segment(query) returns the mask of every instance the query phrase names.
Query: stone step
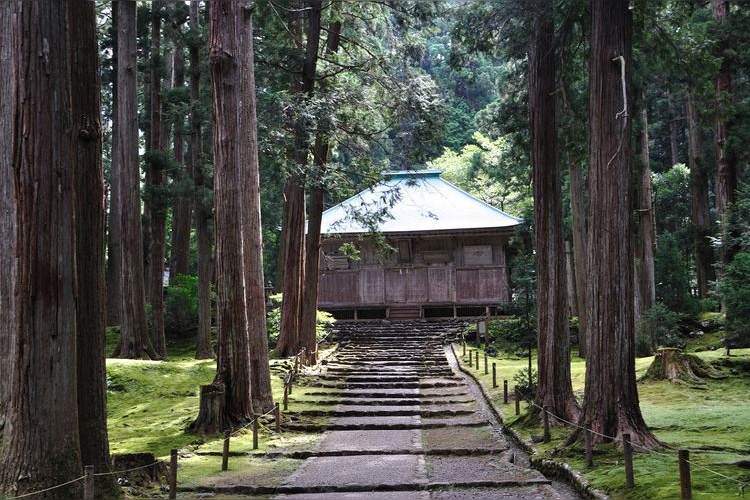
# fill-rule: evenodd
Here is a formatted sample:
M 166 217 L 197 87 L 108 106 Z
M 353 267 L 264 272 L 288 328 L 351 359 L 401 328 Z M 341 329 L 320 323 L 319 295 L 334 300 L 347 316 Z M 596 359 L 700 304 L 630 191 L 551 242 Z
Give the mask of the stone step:
M 443 417 L 472 415 L 476 412 L 476 408 L 439 406 L 432 408 L 421 408 L 417 406 L 385 405 L 374 408 L 369 407 L 366 405 L 337 407 L 329 410 L 311 410 L 291 411 L 286 413 L 292 417 L 299 416 L 348 417 L 385 417 L 392 416 L 396 417 L 407 416 L 419 416 L 425 418 Z

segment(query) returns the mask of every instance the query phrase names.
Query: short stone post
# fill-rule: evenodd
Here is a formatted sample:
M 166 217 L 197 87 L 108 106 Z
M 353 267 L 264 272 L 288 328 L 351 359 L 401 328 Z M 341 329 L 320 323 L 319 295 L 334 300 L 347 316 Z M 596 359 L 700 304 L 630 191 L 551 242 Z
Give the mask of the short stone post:
M 692 500 L 692 494 L 691 477 L 689 457 L 689 451 L 681 448 L 678 452 L 679 469 L 680 479 L 680 484 L 681 500 Z
M 223 449 L 222 454 L 222 463 L 221 470 L 224 471 L 228 470 L 228 461 L 229 457 L 230 441 L 231 435 L 230 430 L 226 429 L 224 433 Z
M 630 438 L 630 434 L 626 433 L 622 435 L 623 447 L 626 482 L 626 487 L 631 489 L 635 487 L 634 480 L 633 461 L 632 448 Z

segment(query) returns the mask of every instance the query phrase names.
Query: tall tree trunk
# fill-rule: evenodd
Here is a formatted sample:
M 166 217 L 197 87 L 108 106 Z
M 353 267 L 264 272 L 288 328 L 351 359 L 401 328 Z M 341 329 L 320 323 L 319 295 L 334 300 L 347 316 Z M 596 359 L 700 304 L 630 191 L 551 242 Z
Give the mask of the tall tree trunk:
M 535 403 L 548 409 L 553 414 L 569 421 L 578 417 L 578 409 L 572 389 L 570 369 L 570 337 L 568 324 L 567 307 L 565 250 L 562 232 L 563 228 L 561 185 L 558 152 L 555 87 L 556 83 L 556 62 L 554 36 L 553 5 L 552 0 L 539 0 L 531 4 L 534 28 L 529 50 L 529 102 L 536 236 L 538 362 L 538 387 Z
M 79 292 L 76 311 L 77 333 L 77 363 L 78 421 L 82 464 L 94 465 L 97 473 L 109 472 L 110 468 L 106 407 L 105 326 L 104 191 L 102 156 L 102 137 L 98 51 L 96 35 L 96 16 L 94 4 L 85 0 L 72 0 L 68 2 L 70 19 L 75 19 L 75 28 L 70 31 L 72 84 L 73 131 L 77 134 L 75 156 L 76 176 L 76 215 L 75 226 L 77 266 L 76 270 Z M 113 475 L 96 477 L 96 489 L 99 498 L 115 498 L 119 496 L 119 488 Z
M 635 282 L 636 298 L 634 312 L 634 324 L 637 329 L 640 324 L 642 317 L 655 303 L 655 271 L 654 264 L 655 236 L 655 222 L 652 198 L 652 190 L 649 147 L 648 120 L 645 92 L 641 92 L 641 128 L 639 136 L 640 150 L 640 171 L 638 177 L 637 191 L 638 195 L 638 237 L 636 245 L 636 267 Z
M 304 245 L 305 199 L 303 181 L 299 175 L 293 174 L 287 179 L 284 191 L 285 202 L 284 207 L 283 233 L 284 239 L 284 269 L 283 296 L 280 333 L 277 343 L 276 352 L 279 356 L 288 356 L 296 354 L 300 346 L 299 336 L 301 313 L 301 289 L 303 285 Z
M 4 439 L 4 432 L 11 427 L 6 422 L 7 404 L 13 391 L 12 378 L 16 356 L 13 325 L 17 324 L 15 313 L 16 302 L 15 293 L 18 278 L 16 261 L 17 249 L 17 239 L 16 224 L 17 219 L 16 202 L 17 197 L 13 171 L 14 133 L 14 126 L 16 114 L 17 74 L 17 63 L 14 59 L 18 45 L 18 26 L 14 17 L 18 6 L 12 2 L 0 2 L 0 60 L 5 62 L 3 70 L 0 74 L 0 95 L 5 97 L 0 100 L 0 215 L 0 272 L 3 276 L 0 280 L 0 380 L 4 382 L 0 384 L 0 444 Z
M 274 408 L 268 356 L 268 341 L 266 327 L 265 294 L 263 268 L 260 186 L 258 155 L 256 100 L 256 92 L 254 71 L 252 7 L 247 4 L 242 6 L 239 15 L 240 41 L 239 74 L 242 75 L 240 90 L 242 103 L 240 119 L 241 134 L 240 163 L 243 167 L 244 200 L 245 204 L 243 221 L 244 229 L 243 243 L 245 255 L 245 288 L 248 313 L 248 327 L 252 400 L 254 412 L 261 414 L 270 411 Z
M 188 185 L 193 177 L 190 164 L 185 164 L 184 143 L 184 116 L 178 116 L 175 123 L 174 140 L 175 161 L 181 166 L 176 181 L 179 185 L 179 192 L 174 204 L 172 222 L 171 256 L 169 270 L 170 284 L 178 274 L 187 275 L 190 271 L 190 234 L 192 215 L 192 204 L 191 193 Z M 185 79 L 185 55 L 182 43 L 178 41 L 174 55 L 174 89 L 180 89 L 184 87 Z
M 163 191 L 166 184 L 164 165 L 161 84 L 161 49 L 160 45 L 162 5 L 160 1 L 153 1 L 151 13 L 152 17 L 151 30 L 151 80 L 150 84 L 151 108 L 149 162 L 149 200 L 151 236 L 149 267 L 149 299 L 151 306 L 151 341 L 158 358 L 163 359 L 167 356 L 164 327 L 164 302 L 163 285 L 166 233 L 166 205 Z
M 107 225 L 107 267 L 106 272 L 107 326 L 120 325 L 120 313 L 122 298 L 121 281 L 121 250 L 119 185 L 120 181 L 116 174 L 113 161 L 109 174 L 109 205 Z M 117 105 L 118 96 L 117 89 L 117 79 L 118 27 L 117 18 L 118 6 L 118 0 L 113 0 L 112 5 L 113 59 L 114 73 L 111 77 L 112 83 L 112 114 L 113 120 L 118 116 Z M 112 149 L 112 157 L 114 157 L 114 143 Z
M 587 300 L 590 313 L 588 319 L 589 339 L 584 400 L 581 421 L 595 431 L 595 441 L 602 441 L 602 435 L 620 439 L 623 433 L 630 433 L 634 444 L 648 448 L 661 445 L 647 428 L 640 411 L 635 374 L 633 307 L 633 258 L 631 240 L 631 183 L 632 163 L 630 139 L 631 128 L 627 87 L 631 69 L 632 25 L 627 2 L 602 2 L 591 0 L 592 15 L 589 84 L 589 133 L 590 197 L 589 284 Z
M 12 116 L 1 115 L 0 119 L 11 121 L 0 129 L 2 145 L 9 145 L 14 156 L 0 168 L 0 192 L 13 195 L 2 203 L 11 206 L 12 221 L 4 212 L 0 245 L 14 244 L 13 260 L 4 258 L 0 276 L 15 278 L 10 319 L 13 323 L 0 323 L 0 337 L 9 343 L 13 358 L 9 367 L 3 369 L 7 411 L 0 457 L 0 492 L 15 496 L 66 483 L 82 475 L 78 417 L 76 306 L 78 295 L 76 269 L 76 185 L 76 131 L 71 100 L 70 48 L 67 2 L 5 2 L 1 9 L 3 51 L 10 44 L 10 59 L 5 61 L 5 67 L 16 79 L 16 84 L 3 82 L 3 89 L 14 93 L 3 95 L 3 100 L 12 100 L 13 104 L 3 106 Z M 37 498 L 81 498 L 81 483 L 72 483 Z
M 118 19 L 117 113 L 113 126 L 113 175 L 117 176 L 120 225 L 121 270 L 120 275 L 122 295 L 120 312 L 121 316 L 121 340 L 115 355 L 124 358 L 150 358 L 156 356 L 149 338 L 146 314 L 143 253 L 143 240 L 141 220 L 140 174 L 138 158 L 137 72 L 136 55 L 136 2 L 117 1 Z
M 734 159 L 730 157 L 727 145 L 727 109 L 731 101 L 731 71 L 730 62 L 725 53 L 729 46 L 729 36 L 723 33 L 718 44 L 718 56 L 721 60 L 721 66 L 715 79 L 716 101 L 716 119 L 714 133 L 714 141 L 716 172 L 715 189 L 716 208 L 720 229 L 722 243 L 718 250 L 721 264 L 719 271 L 720 279 L 727 265 L 731 263 L 735 252 L 734 245 L 730 241 L 732 235 L 729 226 L 729 212 L 735 200 L 735 192 L 737 184 L 737 172 Z M 713 16 L 721 26 L 726 26 L 729 13 L 730 0 L 711 0 Z M 722 310 L 726 311 L 726 304 L 722 301 Z
M 690 91 L 687 98 L 689 166 L 691 176 L 691 214 L 694 231 L 693 235 L 698 293 L 700 298 L 707 298 L 709 293 L 709 283 L 716 279 L 713 248 L 709 239 L 713 232 L 710 214 L 709 191 L 709 176 L 706 163 L 703 158 L 703 138 L 700 117 L 695 101 L 695 95 Z
M 569 159 L 568 166 L 570 187 L 572 238 L 576 288 L 577 292 L 576 297 L 577 303 L 579 356 L 585 358 L 587 353 L 588 338 L 587 331 L 587 321 L 588 311 L 586 300 L 588 285 L 588 255 L 584 192 L 584 183 L 580 165 Z
M 320 127 L 316 133 L 313 162 L 316 167 L 310 183 L 309 206 L 305 256 L 304 291 L 302 301 L 302 315 L 300 333 L 301 345 L 311 354 L 308 358 L 311 364 L 317 363 L 317 311 L 320 257 L 320 247 L 322 216 L 324 208 L 324 195 L 325 191 L 323 185 L 330 147 L 330 130 Z M 327 54 L 333 54 L 338 51 L 340 43 L 341 23 L 338 19 L 329 26 L 326 47 Z
M 217 411 L 212 411 L 207 390 L 201 392 L 201 410 L 193 428 L 202 432 L 217 432 L 225 425 L 234 426 L 251 420 L 253 416 L 251 389 L 245 263 L 243 244 L 245 223 L 243 211 L 246 207 L 243 192 L 245 188 L 242 160 L 247 157 L 241 153 L 242 130 L 244 98 L 241 94 L 241 63 L 244 59 L 243 46 L 240 42 L 240 31 L 244 25 L 242 19 L 249 4 L 233 0 L 219 0 L 211 3 L 210 34 L 210 62 L 212 78 L 214 115 L 215 119 L 214 142 L 215 183 L 214 202 L 216 217 L 218 356 L 216 376 L 212 385 L 217 393 L 223 391 L 223 398 Z
M 730 205 L 734 202 L 737 183 L 737 171 L 734 159 L 729 157 L 727 145 L 727 136 L 726 109 L 731 101 L 731 73 L 730 60 L 723 54 L 729 44 L 726 34 L 720 41 L 719 46 L 720 57 L 722 61 L 720 69 L 715 79 L 717 117 L 716 118 L 714 135 L 716 170 L 716 185 L 715 189 L 717 217 L 722 227 L 723 238 L 726 239 L 728 230 L 726 224 Z M 729 0 L 712 0 L 712 6 L 713 16 L 719 24 L 726 25 L 729 13 Z M 733 252 L 728 242 L 725 241 L 720 250 L 722 263 L 725 265 L 731 262 Z
M 191 103 L 190 122 L 191 132 L 188 153 L 188 159 L 195 186 L 194 199 L 196 218 L 196 237 L 198 260 L 198 295 L 199 299 L 198 318 L 198 338 L 196 352 L 196 359 L 209 359 L 215 356 L 211 340 L 211 285 L 213 277 L 212 262 L 212 244 L 211 234 L 212 212 L 210 204 L 205 194 L 210 190 L 200 163 L 202 145 L 201 122 L 197 107 L 200 97 L 200 37 L 199 1 L 193 1 L 190 8 L 190 27 L 192 34 L 189 50 L 190 74 L 190 99 Z
M 673 97 L 671 93 L 667 93 L 667 101 L 669 122 L 670 140 L 670 148 L 671 166 L 680 163 L 679 145 L 678 138 L 678 127 L 677 122 L 678 122 L 673 101 Z

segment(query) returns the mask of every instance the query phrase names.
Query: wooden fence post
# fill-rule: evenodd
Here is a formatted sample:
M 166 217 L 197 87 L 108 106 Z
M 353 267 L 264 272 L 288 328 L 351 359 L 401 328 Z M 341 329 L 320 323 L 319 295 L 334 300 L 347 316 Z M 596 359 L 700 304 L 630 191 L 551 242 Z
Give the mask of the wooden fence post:
M 515 387 L 514 385 L 515 411 L 515 415 L 520 415 L 520 393 L 518 385 L 516 385 Z
M 549 414 L 547 405 L 543 405 L 543 421 L 544 427 L 543 442 L 549 442 L 551 439 L 550 427 L 549 418 Z
M 278 402 L 277 403 L 276 401 L 274 410 L 275 414 L 275 429 L 277 433 L 280 433 L 281 427 L 281 415 L 280 406 Z
M 484 373 L 486 376 L 489 372 L 488 371 L 488 356 L 486 352 L 484 354 Z
M 286 382 L 286 380 L 284 385 L 283 400 L 283 407 L 284 411 L 288 411 L 288 386 Z
M 177 479 L 178 457 L 178 449 L 171 449 L 170 454 L 170 465 L 169 488 L 169 499 L 173 500 L 176 499 L 177 489 Z
M 503 402 L 504 404 L 508 404 L 508 380 L 504 378 L 503 385 Z
M 230 441 L 231 435 L 230 430 L 226 429 L 224 433 L 223 449 L 222 456 L 222 463 L 221 470 L 224 471 L 228 470 L 229 451 L 230 447 Z
M 492 364 L 492 372 L 493 388 L 497 388 L 498 387 L 497 382 L 496 363 L 494 361 Z
M 84 500 L 94 500 L 95 496 L 94 465 L 86 465 L 84 469 L 85 469 L 84 489 Z
M 623 448 L 625 467 L 626 483 L 626 487 L 631 489 L 635 487 L 634 480 L 633 461 L 631 441 L 630 440 L 630 434 L 626 433 L 622 435 L 623 444 Z
M 479 350 L 475 351 L 475 359 L 476 369 L 479 370 Z
M 258 415 L 254 415 L 253 424 L 252 426 L 253 430 L 253 449 L 258 449 L 259 445 L 258 445 L 259 423 L 259 417 Z
M 692 494 L 691 477 L 689 457 L 689 451 L 681 448 L 678 452 L 680 483 L 681 500 L 692 500 Z

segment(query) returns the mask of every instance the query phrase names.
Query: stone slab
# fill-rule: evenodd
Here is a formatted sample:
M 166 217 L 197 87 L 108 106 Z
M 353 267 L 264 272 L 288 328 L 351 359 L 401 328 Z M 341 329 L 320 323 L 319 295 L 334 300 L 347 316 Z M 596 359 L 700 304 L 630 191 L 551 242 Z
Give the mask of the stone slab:
M 438 456 L 433 455 L 425 457 L 428 473 L 429 482 L 452 483 L 494 481 L 502 481 L 533 482 L 546 481 L 545 477 L 536 470 L 523 468 L 512 463 L 502 456 Z
M 421 436 L 418 428 L 409 430 L 359 430 L 329 431 L 324 434 L 314 450 L 319 452 L 348 451 L 376 451 L 399 450 L 421 450 Z
M 386 485 L 423 484 L 425 480 L 424 465 L 424 458 L 419 455 L 363 455 L 359 456 L 335 457 L 313 457 L 308 459 L 285 481 L 284 486 L 311 488 L 321 488 L 326 486 L 338 488 L 352 487 L 358 489 Z

